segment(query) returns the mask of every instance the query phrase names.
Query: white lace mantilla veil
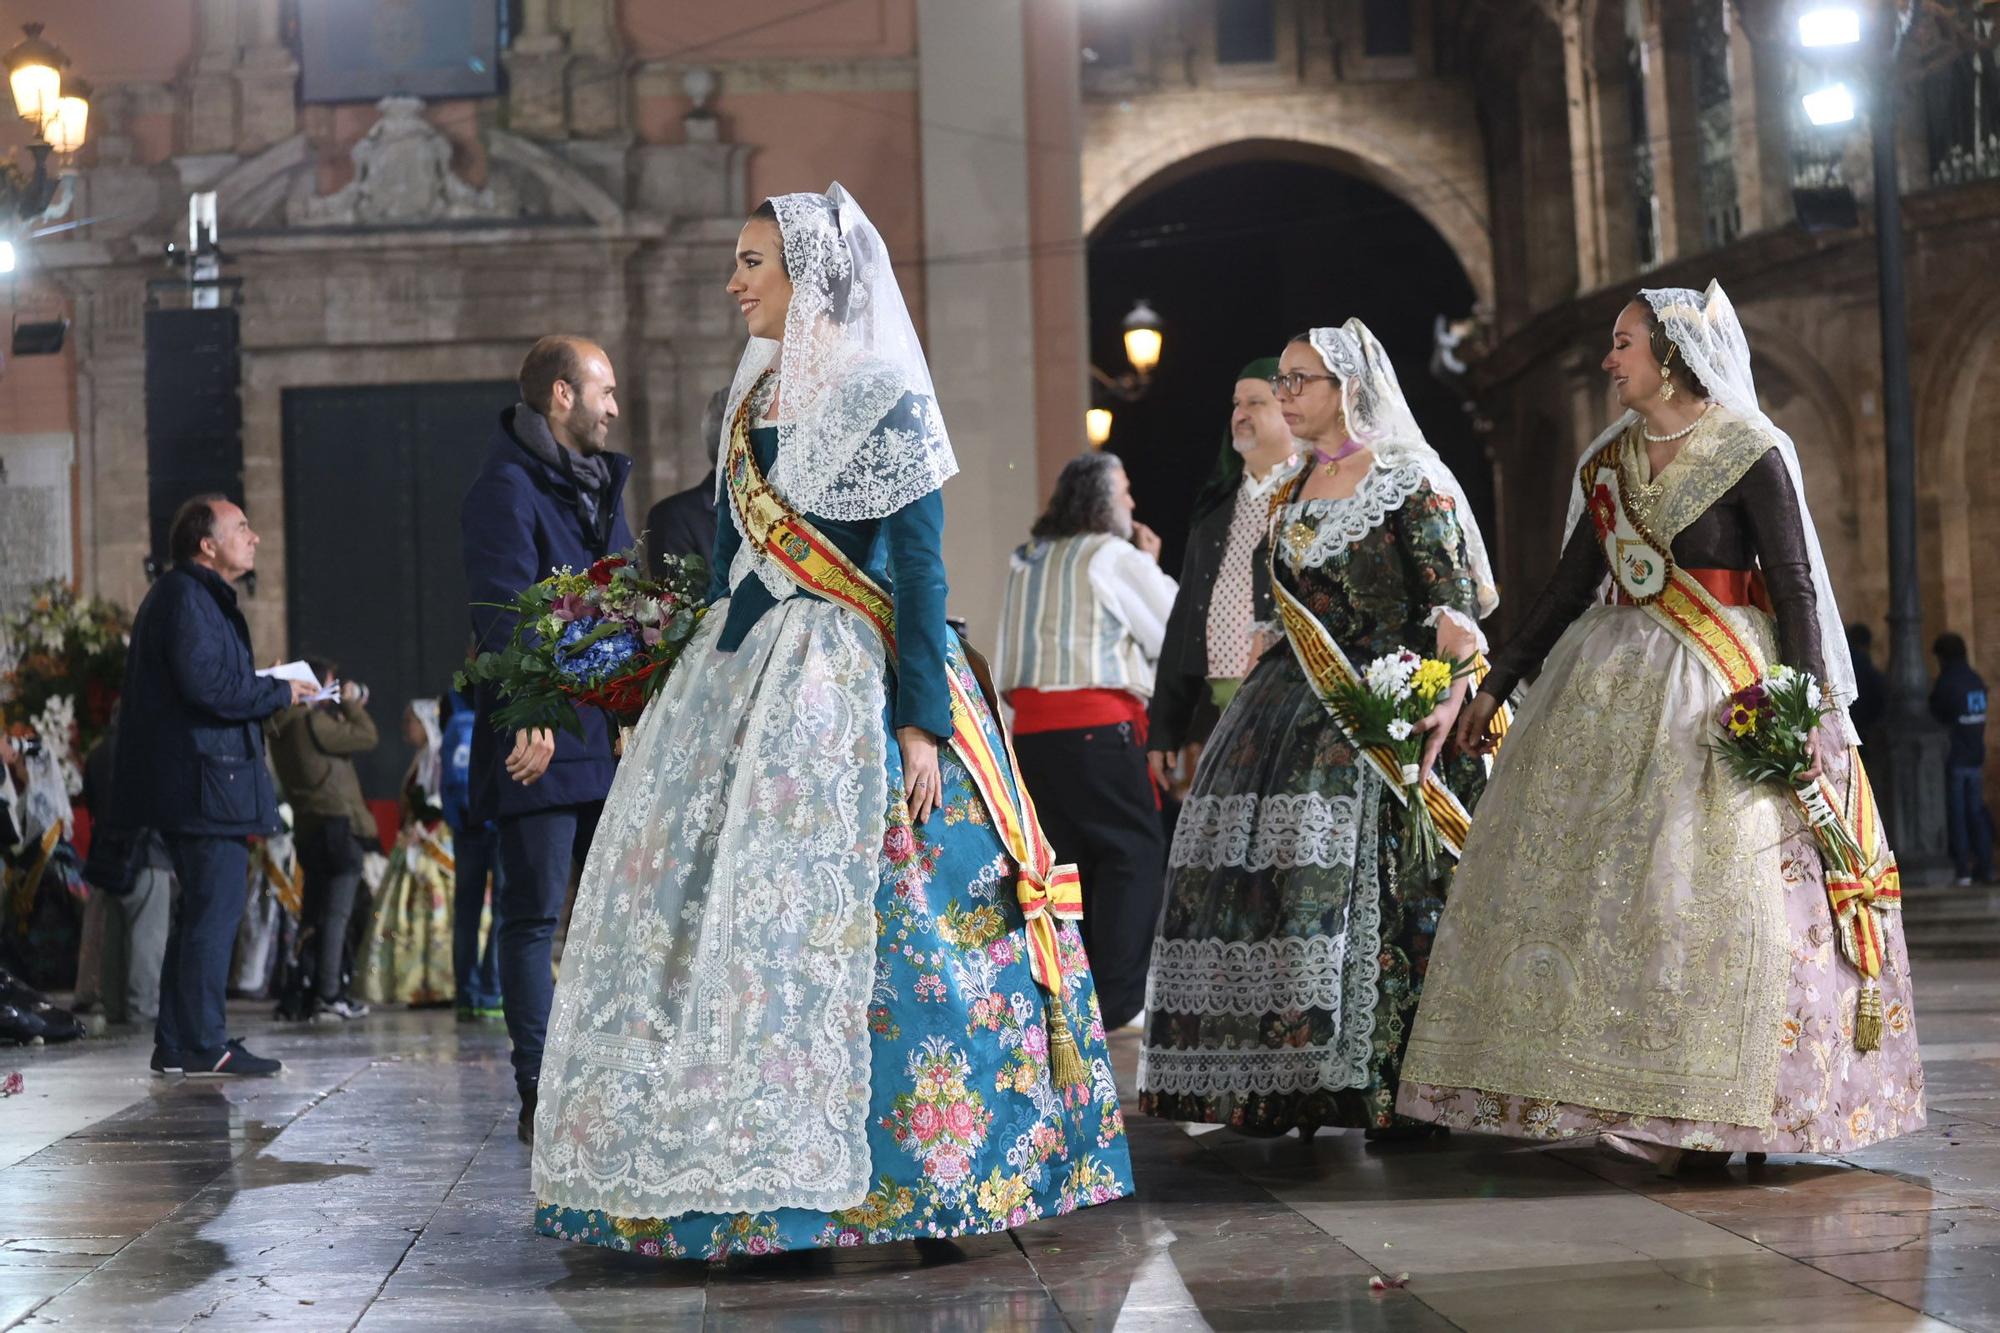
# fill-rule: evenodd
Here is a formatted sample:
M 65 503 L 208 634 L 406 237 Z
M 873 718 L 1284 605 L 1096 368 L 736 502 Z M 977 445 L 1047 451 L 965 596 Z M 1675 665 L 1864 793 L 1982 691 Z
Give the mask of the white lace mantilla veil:
M 1307 338 L 1330 372 L 1339 377 L 1349 437 L 1367 446 L 1384 469 L 1415 464 L 1433 490 L 1453 500 L 1474 581 L 1477 612 L 1482 620 L 1498 606 L 1499 596 L 1488 552 L 1475 516 L 1459 481 L 1427 440 L 1412 413 L 1387 353 L 1370 329 L 1356 317 L 1338 327 L 1312 328 Z M 1476 625 L 1470 625 L 1483 650 L 1485 637 Z
M 1843 743 L 1860 744 L 1847 710 L 1857 695 L 1854 670 L 1826 561 L 1807 500 L 1795 443 L 1763 410 L 1757 396 L 1746 338 L 1732 303 L 1718 282 L 1712 281 L 1704 293 L 1688 288 L 1644 289 L 1641 293 L 1687 366 L 1709 390 L 1710 399 L 1769 437 L 1781 455 L 1792 484 L 1810 561 L 1818 614 L 1821 655 L 1828 679 L 1823 682 L 1838 704 Z M 1581 470 L 1597 452 L 1640 419 L 1636 411 L 1627 411 L 1592 442 L 1577 464 L 1579 484 L 1572 486 L 1564 539 L 1573 533 L 1584 512 Z
M 794 193 L 772 197 L 793 292 L 781 341 L 751 337 L 730 388 L 718 458 L 726 456 L 729 432 L 739 406 L 764 371 L 776 363 L 782 402 L 777 458 L 768 476 L 775 490 L 800 512 L 846 522 L 883 518 L 937 489 L 959 469 L 935 399 L 931 376 L 882 237 L 855 199 L 837 181 L 824 193 Z M 915 397 L 917 409 L 907 420 L 884 421 L 906 393 Z M 727 469 L 717 466 L 719 501 Z

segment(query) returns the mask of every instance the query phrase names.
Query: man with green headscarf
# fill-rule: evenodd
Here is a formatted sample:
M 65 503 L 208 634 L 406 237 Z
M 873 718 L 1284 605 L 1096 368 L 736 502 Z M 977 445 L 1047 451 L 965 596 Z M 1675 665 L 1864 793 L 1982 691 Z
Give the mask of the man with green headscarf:
M 1271 496 L 1297 469 L 1300 451 L 1282 416 L 1269 378 L 1278 373 L 1278 359 L 1266 356 L 1245 366 L 1234 384 L 1229 440 L 1195 504 L 1178 594 L 1168 623 L 1149 712 L 1149 757 L 1156 780 L 1165 788 L 1190 775 L 1200 746 L 1248 671 L 1255 629 L 1273 616 L 1263 551 Z

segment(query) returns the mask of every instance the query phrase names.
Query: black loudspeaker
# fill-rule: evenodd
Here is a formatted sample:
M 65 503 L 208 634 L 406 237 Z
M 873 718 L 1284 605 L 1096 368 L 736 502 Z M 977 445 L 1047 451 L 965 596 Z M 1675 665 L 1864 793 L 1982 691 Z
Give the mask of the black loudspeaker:
M 145 313 L 146 371 L 145 379 L 150 541 L 154 560 L 166 562 L 171 519 L 181 503 L 197 494 L 221 493 L 240 505 L 243 501 L 239 329 L 237 309 L 151 309 Z

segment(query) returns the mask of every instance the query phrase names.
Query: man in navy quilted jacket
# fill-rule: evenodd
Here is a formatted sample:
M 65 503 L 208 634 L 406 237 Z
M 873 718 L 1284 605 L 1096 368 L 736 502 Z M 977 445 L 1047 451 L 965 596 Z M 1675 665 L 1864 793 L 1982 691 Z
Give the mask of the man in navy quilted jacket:
M 155 1074 L 229 1078 L 279 1073 L 280 1061 L 256 1056 L 227 1035 L 225 1001 L 228 968 L 246 897 L 248 838 L 280 831 L 275 788 L 265 758 L 263 719 L 314 693 L 314 686 L 257 676 L 247 626 L 233 584 L 253 569 L 259 539 L 239 506 L 219 494 L 186 500 L 172 520 L 169 543 L 173 566 L 149 590 L 134 617 L 114 753 L 112 806 L 120 826 L 157 830 L 165 839 L 180 887 L 162 965 L 153 1067 Z

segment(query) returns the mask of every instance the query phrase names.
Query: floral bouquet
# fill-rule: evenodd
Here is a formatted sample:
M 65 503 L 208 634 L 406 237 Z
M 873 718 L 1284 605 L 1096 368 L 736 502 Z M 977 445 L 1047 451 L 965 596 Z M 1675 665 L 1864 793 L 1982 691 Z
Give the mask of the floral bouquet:
M 1799 775 L 1810 766 L 1809 739 L 1833 709 L 1818 682 L 1808 674 L 1781 664 L 1774 666 L 1767 677 L 1728 696 L 1719 715 L 1721 735 L 1717 749 L 1730 769 L 1747 783 L 1775 782 L 1794 795 L 1811 826 L 1829 871 L 1859 872 L 1865 859 L 1850 829 L 1834 810 L 1822 782 L 1801 783 Z
M 130 624 L 123 610 L 107 600 L 77 596 L 62 580 L 51 580 L 32 587 L 26 603 L 0 618 L 0 724 L 15 734 L 33 734 L 61 759 L 67 770 L 80 770 L 82 758 L 109 726 L 123 682 Z
M 504 700 L 493 719 L 498 731 L 559 727 L 580 734 L 577 705 L 602 708 L 622 725 L 630 725 L 657 691 L 695 631 L 704 611 L 706 562 L 695 556 L 669 557 L 666 578 L 646 578 L 634 553 L 602 558 L 581 574 L 564 567 L 524 590 L 503 608 L 518 616 L 514 631 L 501 651 L 482 653 L 454 678 L 460 690 L 488 684 L 496 686 Z
M 1436 826 L 1421 792 L 1421 764 L 1426 737 L 1416 732 L 1416 724 L 1432 714 L 1458 678 L 1471 672 L 1470 661 L 1423 656 L 1405 648 L 1368 662 L 1359 681 L 1334 689 L 1330 703 L 1351 740 L 1366 749 L 1387 751 L 1394 758 L 1405 797 L 1406 835 L 1406 869 L 1427 878 L 1434 873 L 1443 848 Z
M 1850 779 L 1858 799 L 1854 824 L 1834 806 L 1835 792 L 1823 777 L 1807 783 L 1799 777 L 1810 765 L 1809 738 L 1834 708 L 1812 676 L 1779 664 L 1765 678 L 1730 695 L 1717 718 L 1721 734 L 1716 748 L 1730 769 L 1748 783 L 1779 783 L 1791 796 L 1811 827 L 1818 847 L 1841 952 L 1861 975 L 1854 1029 L 1854 1048 L 1864 1053 L 1881 1047 L 1882 1007 L 1878 980 L 1882 964 L 1881 911 L 1893 909 L 1900 901 L 1899 876 L 1892 857 L 1875 864 L 1875 851 L 1862 849 L 1856 826 L 1868 827 L 1873 844 L 1872 800 L 1864 771 L 1857 765 Z

